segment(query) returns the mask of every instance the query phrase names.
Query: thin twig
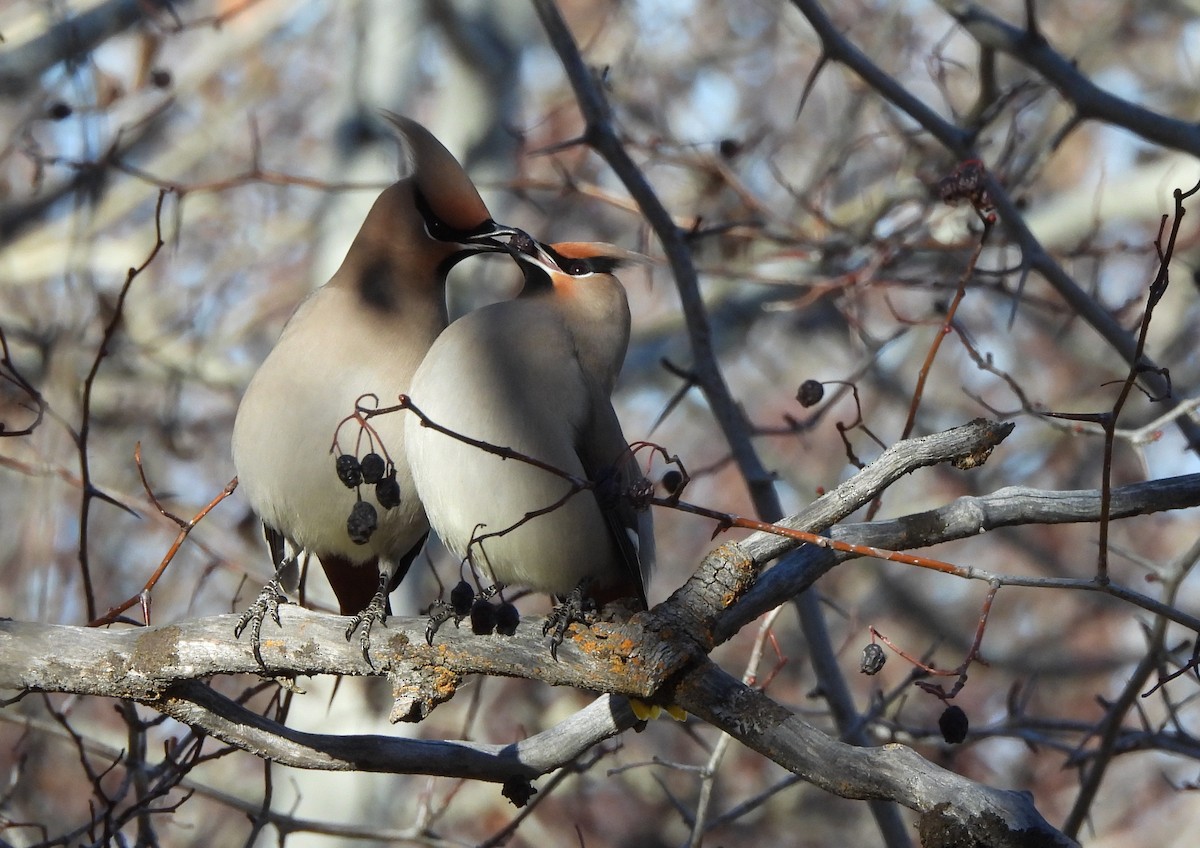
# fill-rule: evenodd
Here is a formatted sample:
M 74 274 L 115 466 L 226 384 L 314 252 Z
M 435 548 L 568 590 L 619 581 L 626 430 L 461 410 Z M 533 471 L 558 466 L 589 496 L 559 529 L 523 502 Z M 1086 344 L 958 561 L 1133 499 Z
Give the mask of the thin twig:
M 139 441 L 135 447 L 135 461 L 144 487 L 149 498 L 162 515 L 177 524 L 179 531 L 175 539 L 158 566 L 143 586 L 138 594 L 111 608 L 101 617 L 90 622 L 89 626 L 106 626 L 116 621 L 119 615 L 140 602 L 143 608 L 143 620 L 146 625 L 150 625 L 150 594 L 192 530 L 222 501 L 233 493 L 238 483 L 238 478 L 233 478 L 222 491 L 189 520 L 185 521 L 167 510 L 159 501 L 147 481 L 141 459 L 141 446 Z
M 96 604 L 89 563 L 89 519 L 92 500 L 100 493 L 92 485 L 89 452 L 89 439 L 91 424 L 91 404 L 94 382 L 123 316 L 125 302 L 134 280 L 144 271 L 157 256 L 164 244 L 162 225 L 162 211 L 167 191 L 160 189 L 155 208 L 155 242 L 145 259 L 139 266 L 130 269 L 120 290 L 91 367 L 84 381 L 81 404 L 81 421 L 76 441 L 83 487 L 80 507 L 79 560 L 85 596 L 87 617 L 89 621 L 96 620 Z
M 0 328 L 0 374 L 0 378 L 17 386 L 32 401 L 34 408 L 34 420 L 24 428 L 14 429 L 7 428 L 5 423 L 0 420 L 0 437 L 20 437 L 32 433 L 40 424 L 45 416 L 47 405 L 42 395 L 19 371 L 12 359 L 8 341 L 2 325 Z
M 1022 283 L 1031 271 L 1041 274 L 1067 304 L 1092 327 L 1131 365 L 1139 368 L 1139 380 L 1154 396 L 1165 396 L 1167 387 L 1156 365 L 1145 357 L 1137 359 L 1135 339 L 1110 313 L 1068 275 L 1030 230 L 1016 201 L 993 175 L 987 176 L 987 192 L 1008 235 L 1022 252 Z M 973 145 L 973 134 L 944 119 L 886 72 L 836 28 L 817 0 L 790 0 L 818 34 L 826 58 L 845 65 L 888 102 L 913 119 L 960 161 L 980 158 Z M 1200 424 L 1185 415 L 1175 421 L 1194 452 L 1200 452 Z M 1170 398 L 1164 402 L 1173 408 L 1179 401 Z M 1014 303 L 1015 310 L 1023 284 Z
M 709 812 L 717 771 L 733 739 L 729 734 L 722 732 L 705 765 L 700 771 L 700 791 L 692 821 L 692 827 L 688 843 L 691 848 L 698 848 L 702 842 L 704 834 L 710 829 L 711 824 Z M 772 635 L 774 625 L 782 606 L 766 615 L 758 628 L 742 678 L 743 682 L 748 685 L 754 685 L 765 644 Z M 766 683 L 760 688 L 766 690 Z

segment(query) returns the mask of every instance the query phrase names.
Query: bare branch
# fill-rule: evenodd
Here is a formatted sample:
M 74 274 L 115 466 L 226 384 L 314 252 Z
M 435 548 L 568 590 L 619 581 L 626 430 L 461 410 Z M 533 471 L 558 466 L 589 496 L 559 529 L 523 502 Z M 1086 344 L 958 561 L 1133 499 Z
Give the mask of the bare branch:
M 867 524 L 843 524 L 830 529 L 831 538 L 890 549 L 907 550 L 959 539 L 973 538 L 1004 527 L 1069 523 L 1092 523 L 1100 521 L 1103 499 L 1101 490 L 1050 491 L 1021 487 L 1007 487 L 985 496 L 962 497 L 940 509 Z M 726 613 L 713 633 L 721 642 L 785 598 L 805 591 L 824 573 L 851 556 L 808 546 L 793 552 L 763 574 L 740 602 Z M 1118 487 L 1112 490 L 1110 518 L 1117 519 L 1200 506 L 1200 473 Z M 1200 619 L 1116 584 L 1101 585 L 1090 579 L 1034 578 L 977 571 L 971 577 L 986 581 L 997 579 L 1004 585 L 1041 587 L 1105 593 L 1168 617 L 1200 632 Z
M 611 109 L 580 53 L 553 0 L 532 0 L 545 30 L 567 73 L 587 125 L 584 140 L 603 157 L 627 188 L 661 243 L 679 292 L 693 357 L 691 372 L 713 411 L 750 491 L 760 518 L 772 522 L 783 515 L 772 476 L 763 465 L 751 441 L 751 431 L 725 380 L 713 350 L 709 318 L 699 291 L 698 278 L 689 247 L 681 231 L 621 142 L 612 123 Z
M 861 748 L 838 742 L 708 662 L 689 673 L 674 692 L 678 701 L 685 708 L 813 784 L 844 797 L 892 800 L 921 813 L 920 826 L 923 844 L 985 844 L 994 848 L 1025 848 L 1030 845 L 1069 846 L 1076 844 L 1049 825 L 1033 807 L 1029 794 L 988 788 L 926 762 L 909 748 L 895 744 L 880 748 Z
M 107 0 L 80 14 L 57 24 L 38 37 L 0 53 L 0 96 L 14 98 L 28 93 L 44 72 L 58 63 L 80 59 L 107 39 L 161 10 L 179 4 L 180 0 Z
M 1165 116 L 1101 89 L 1079 71 L 1077 64 L 1055 50 L 1040 32 L 1010 25 L 968 0 L 937 0 L 939 6 L 956 20 L 983 49 L 1009 55 L 1038 72 L 1041 78 L 1055 87 L 1077 112 L 1078 118 L 1099 120 L 1125 129 L 1151 142 L 1200 156 L 1200 128 L 1195 123 Z
M 1164 404 L 1172 408 L 1179 403 L 1178 398 L 1171 395 L 1158 367 L 1146 355 L 1138 359 L 1136 339 L 1070 277 L 1036 238 L 1026 223 L 1017 203 L 995 177 L 988 177 L 988 191 L 999 213 L 1000 220 L 1011 239 L 1020 247 L 1025 268 L 1042 274 L 1069 306 L 1092 327 L 1131 365 L 1139 369 L 1139 380 L 1153 395 L 1165 398 Z M 914 119 L 960 161 L 979 158 L 970 135 L 943 118 L 910 93 L 839 32 L 816 0 L 792 0 L 793 5 L 805 16 L 820 37 L 826 56 L 843 64 L 866 82 L 889 102 Z M 1185 415 L 1176 421 L 1194 451 L 1200 452 L 1200 424 Z

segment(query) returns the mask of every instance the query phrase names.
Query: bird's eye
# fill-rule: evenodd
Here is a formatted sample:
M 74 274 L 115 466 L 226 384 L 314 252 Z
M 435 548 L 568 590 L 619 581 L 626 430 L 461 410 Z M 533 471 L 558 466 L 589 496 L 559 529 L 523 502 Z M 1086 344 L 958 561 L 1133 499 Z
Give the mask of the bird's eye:
M 590 273 L 592 269 L 589 263 L 583 259 L 570 259 L 560 266 L 564 272 L 572 276 L 581 276 Z
M 453 234 L 451 228 L 445 223 L 433 216 L 429 216 L 426 220 L 426 229 L 430 236 L 436 240 L 450 240 Z
M 431 238 L 440 241 L 450 241 L 454 239 L 455 230 L 439 218 L 433 211 L 423 193 L 419 189 L 415 191 L 415 204 L 424 222 L 426 231 Z

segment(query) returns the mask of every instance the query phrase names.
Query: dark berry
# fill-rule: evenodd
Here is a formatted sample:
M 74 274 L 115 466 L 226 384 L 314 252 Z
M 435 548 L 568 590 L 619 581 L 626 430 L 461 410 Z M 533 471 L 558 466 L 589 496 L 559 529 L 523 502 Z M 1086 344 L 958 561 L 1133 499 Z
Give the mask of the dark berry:
M 347 530 L 352 542 L 359 545 L 366 544 L 378 526 L 377 511 L 369 502 L 359 500 L 354 504 L 347 522 Z
M 355 456 L 348 454 L 344 454 L 337 457 L 336 464 L 337 473 L 338 477 L 347 488 L 354 488 L 361 482 L 362 474 L 360 464 Z
M 673 495 L 679 493 L 681 489 L 683 481 L 683 476 L 680 471 L 673 469 L 663 473 L 661 481 L 668 494 Z
M 810 379 L 803 382 L 799 388 L 797 395 L 797 399 L 802 407 L 808 408 L 816 404 L 821 401 L 824 395 L 824 386 L 818 381 Z
M 335 141 L 341 153 L 348 154 L 360 149 L 373 140 L 379 137 L 379 133 L 363 113 L 347 117 L 338 123 L 335 129 Z
M 962 742 L 966 737 L 969 727 L 968 717 L 961 707 L 953 705 L 946 708 L 939 718 L 938 724 L 945 741 L 950 744 L 957 744 Z
M 361 469 L 363 481 L 368 484 L 375 484 L 384 479 L 386 471 L 386 463 L 382 456 L 373 452 L 364 456 L 361 460 Z
M 521 808 L 526 807 L 532 797 L 537 791 L 526 777 L 510 777 L 502 784 L 502 795 L 516 807 Z
M 510 602 L 501 603 L 496 612 L 496 629 L 499 634 L 506 636 L 510 636 L 514 635 L 520 622 L 520 614 L 516 607 Z
M 470 613 L 475 600 L 475 593 L 473 587 L 464 580 L 461 580 L 451 591 L 450 596 L 451 604 L 457 616 L 464 616 Z
M 159 68 L 151 71 L 150 78 L 151 83 L 156 87 L 161 88 L 165 88 L 171 85 L 172 79 L 171 73 L 164 69 Z
M 875 643 L 871 643 L 864 647 L 862 654 L 860 665 L 861 672 L 868 675 L 876 675 L 883 667 L 887 658 L 885 653 L 881 646 Z
M 738 155 L 743 149 L 743 144 L 736 139 L 730 138 L 725 138 L 719 142 L 718 149 L 721 156 L 726 159 L 731 159 Z
M 393 509 L 401 503 L 401 490 L 396 478 L 394 470 L 376 484 L 375 494 L 380 506 L 386 509 Z
M 473 604 L 470 615 L 471 620 L 472 632 L 477 635 L 489 635 L 494 631 L 496 624 L 496 607 L 488 601 L 480 599 Z

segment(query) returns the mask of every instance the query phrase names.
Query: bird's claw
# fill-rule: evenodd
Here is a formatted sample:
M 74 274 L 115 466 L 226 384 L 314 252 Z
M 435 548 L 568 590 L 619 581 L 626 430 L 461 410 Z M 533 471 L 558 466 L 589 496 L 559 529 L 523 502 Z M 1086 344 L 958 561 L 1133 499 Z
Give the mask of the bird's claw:
M 255 658 L 259 665 L 266 668 L 261 653 L 261 630 L 264 619 L 269 615 L 277 626 L 282 626 L 279 611 L 280 604 L 288 602 L 278 576 L 265 585 L 256 599 L 242 615 L 234 629 L 235 638 L 240 638 L 248 624 L 251 628 L 252 650 Z
M 430 608 L 428 621 L 425 633 L 427 644 L 432 647 L 434 637 L 442 624 L 453 618 L 457 627 L 463 617 L 456 612 L 453 605 L 439 599 Z
M 564 640 L 567 631 L 572 623 L 590 624 L 591 618 L 588 613 L 594 610 L 594 606 L 584 590 L 590 581 L 585 580 L 580 583 L 563 602 L 554 607 L 543 626 L 543 637 L 553 631 L 550 641 L 550 650 L 552 658 L 557 661 L 557 650 Z
M 365 661 L 374 669 L 374 666 L 369 654 L 371 630 L 376 622 L 382 625 L 386 625 L 387 614 L 386 608 L 390 574 L 381 572 L 379 588 L 366 608 L 354 615 L 344 634 L 348 642 L 351 639 L 355 631 L 362 627 L 359 639 L 362 655 Z

